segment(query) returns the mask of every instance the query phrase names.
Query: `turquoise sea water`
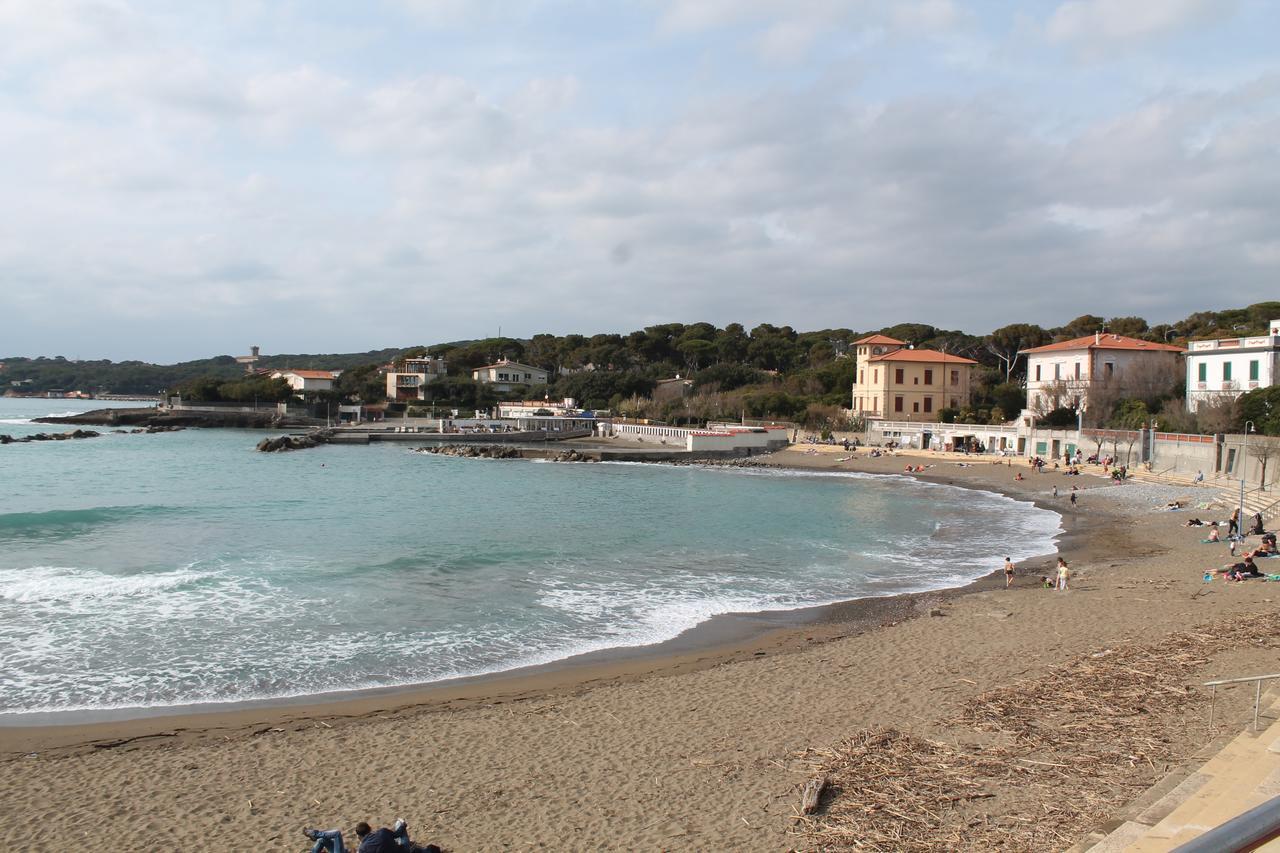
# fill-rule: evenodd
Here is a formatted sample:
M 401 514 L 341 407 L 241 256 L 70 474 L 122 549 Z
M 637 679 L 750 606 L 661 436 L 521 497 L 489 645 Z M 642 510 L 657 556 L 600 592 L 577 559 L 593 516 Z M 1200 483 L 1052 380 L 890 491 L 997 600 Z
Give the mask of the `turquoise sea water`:
M 557 660 L 580 652 L 661 642 L 719 613 L 789 608 L 961 584 L 999 567 L 1002 558 L 1047 553 L 1058 530 L 1058 515 L 1007 498 L 894 477 L 618 464 L 567 464 L 463 459 L 411 453 L 405 446 L 331 447 L 288 454 L 258 454 L 252 448 L 264 433 L 235 430 L 191 430 L 155 435 L 107 434 L 98 439 L 0 446 L 0 713 L 145 707 L 271 698 L 419 683 Z M 63 401 L 0 399 L 0 433 L 22 434 L 71 428 L 25 423 L 31 417 L 101 406 Z

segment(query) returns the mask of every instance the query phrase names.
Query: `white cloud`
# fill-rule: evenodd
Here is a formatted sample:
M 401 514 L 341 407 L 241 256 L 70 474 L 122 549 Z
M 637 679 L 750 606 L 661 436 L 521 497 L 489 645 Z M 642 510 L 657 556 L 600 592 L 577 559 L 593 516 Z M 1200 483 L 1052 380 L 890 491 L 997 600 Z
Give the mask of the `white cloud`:
M 1235 0 L 1067 0 L 1056 9 L 1047 23 L 1046 32 L 1051 40 L 1061 42 L 1119 42 L 1143 39 L 1195 27 L 1229 16 L 1234 10 Z

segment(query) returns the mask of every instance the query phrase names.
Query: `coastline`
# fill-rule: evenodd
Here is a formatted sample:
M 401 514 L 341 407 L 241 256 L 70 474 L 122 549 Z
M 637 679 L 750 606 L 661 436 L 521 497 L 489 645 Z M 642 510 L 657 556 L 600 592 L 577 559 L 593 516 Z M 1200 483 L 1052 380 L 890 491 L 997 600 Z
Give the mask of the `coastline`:
M 1197 572 L 1218 548 L 1200 545 L 1198 533 L 1181 529 L 1182 516 L 1098 501 L 1088 494 L 1103 481 L 1086 476 L 1082 510 L 1065 518 L 1059 548 L 1079 571 L 1068 594 L 1038 589 L 1039 560 L 1027 560 L 1012 591 L 991 575 L 959 589 L 829 605 L 802 626 L 751 625 L 762 632 L 713 649 L 508 680 L 496 676 L 444 693 L 369 695 L 342 708 L 324 703 L 185 718 L 166 717 L 84 726 L 5 728 L 6 781 L 0 781 L 3 814 L 24 814 L 23 824 L 0 818 L 0 839 L 18 845 L 29 823 L 62 815 L 113 834 L 152 822 L 166 845 L 198 847 L 248 835 L 268 849 L 290 849 L 299 825 L 348 825 L 359 818 L 387 823 L 403 812 L 418 833 L 453 849 L 605 846 L 674 849 L 792 849 L 791 812 L 802 776 L 792 764 L 798 750 L 833 743 L 867 726 L 896 725 L 927 737 L 952 737 L 946 721 L 964 701 L 990 688 L 1041 672 L 1074 653 L 1144 642 L 1224 616 L 1270 612 L 1270 584 L 1202 585 Z M 910 461 L 936 462 L 924 479 L 999 492 L 1063 509 L 1044 496 L 1051 482 L 1068 487 L 1066 478 L 1046 473 L 1016 484 L 1008 467 L 919 457 Z M 838 463 L 833 453 L 792 450 L 773 459 L 807 467 L 899 474 L 908 456 Z M 1187 672 L 1188 681 L 1274 665 L 1267 649 L 1235 648 Z M 1192 712 L 1183 728 L 1161 733 L 1187 752 L 1204 741 L 1204 718 Z M 1218 697 L 1219 720 L 1229 719 L 1246 705 L 1240 695 Z M 1144 784 L 1164 768 L 1141 766 L 1125 784 Z
M 85 750 L 125 738 L 171 737 L 165 729 L 184 739 L 199 739 L 202 733 L 285 723 L 314 718 L 338 720 L 385 712 L 471 707 L 495 700 L 512 701 L 571 693 L 591 685 L 628 682 L 639 678 L 691 672 L 753 657 L 778 654 L 888 626 L 924 613 L 959 596 L 1003 588 L 1003 575 L 998 565 L 985 575 L 958 586 L 851 599 L 797 608 L 718 614 L 668 640 L 643 646 L 618 646 L 577 654 L 548 662 L 432 682 L 354 689 L 347 691 L 199 704 L 74 711 L 38 712 L 0 715 L 0 757 L 37 752 Z M 985 485 L 956 481 L 941 473 L 908 474 L 887 469 L 899 463 L 863 457 L 850 472 L 909 477 L 936 484 L 995 493 L 1058 514 L 1061 532 L 1054 537 L 1059 548 L 1020 561 L 1048 573 L 1058 554 L 1070 554 L 1073 535 L 1061 513 L 1044 501 Z M 830 452 L 815 459 L 793 449 L 751 458 L 756 466 L 819 473 L 831 471 Z M 679 464 L 707 464 L 705 459 Z

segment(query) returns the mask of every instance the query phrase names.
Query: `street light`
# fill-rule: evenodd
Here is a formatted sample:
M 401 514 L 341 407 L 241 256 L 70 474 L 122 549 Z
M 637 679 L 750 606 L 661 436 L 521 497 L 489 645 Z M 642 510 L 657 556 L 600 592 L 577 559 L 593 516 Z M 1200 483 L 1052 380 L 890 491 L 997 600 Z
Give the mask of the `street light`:
M 1245 422 L 1244 427 L 1243 456 L 1241 463 L 1241 471 L 1240 494 L 1238 512 L 1237 537 L 1243 542 L 1244 536 L 1243 532 L 1245 520 L 1244 510 L 1245 482 L 1247 470 L 1247 447 L 1248 435 L 1254 428 L 1254 422 L 1250 420 Z

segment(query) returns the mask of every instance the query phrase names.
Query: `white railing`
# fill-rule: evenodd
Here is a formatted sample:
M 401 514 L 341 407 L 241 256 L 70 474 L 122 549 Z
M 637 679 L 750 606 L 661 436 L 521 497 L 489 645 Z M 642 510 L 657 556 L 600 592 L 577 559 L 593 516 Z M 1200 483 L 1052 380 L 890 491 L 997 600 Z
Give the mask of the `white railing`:
M 1261 694 L 1261 685 L 1264 680 L 1280 679 L 1280 674 L 1266 675 L 1216 680 L 1207 682 L 1202 685 L 1211 688 L 1211 701 L 1209 726 L 1212 727 L 1215 707 L 1216 691 L 1219 686 L 1229 686 L 1246 683 L 1255 683 L 1255 703 L 1253 719 L 1253 728 L 1257 732 Z

